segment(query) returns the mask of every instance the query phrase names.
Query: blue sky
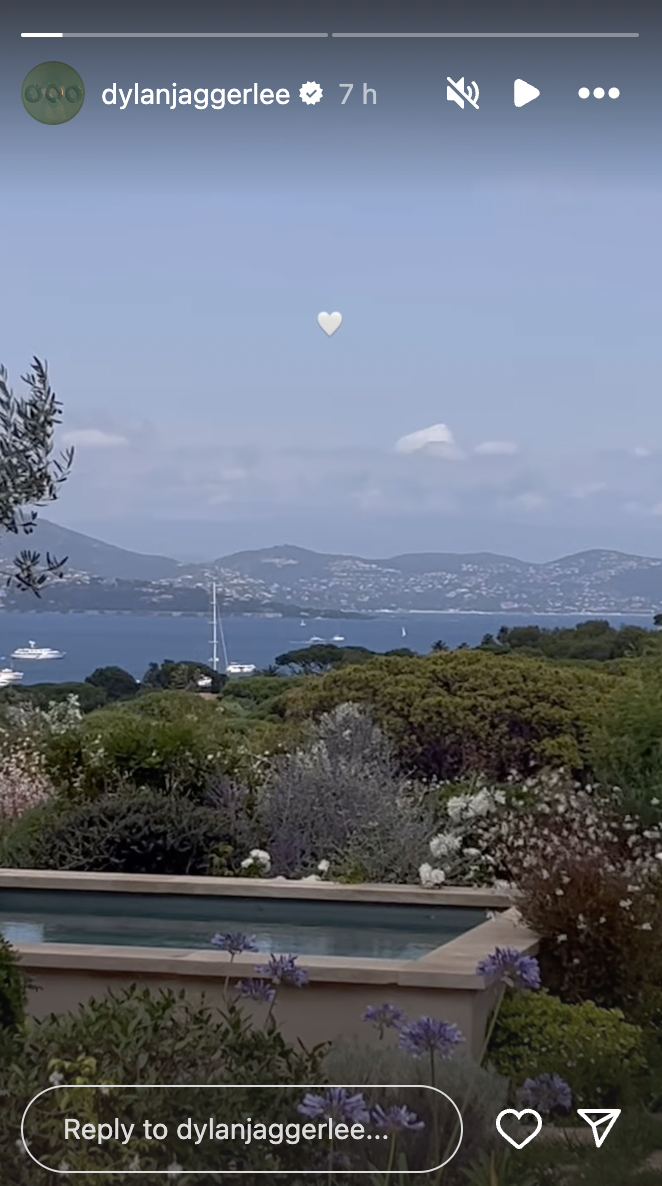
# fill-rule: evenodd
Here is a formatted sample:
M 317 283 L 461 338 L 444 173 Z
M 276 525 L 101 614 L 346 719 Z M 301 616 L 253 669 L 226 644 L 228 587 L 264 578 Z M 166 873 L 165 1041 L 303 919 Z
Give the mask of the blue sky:
M 460 43 L 210 43 L 65 42 L 57 54 L 80 70 L 88 91 L 82 112 L 72 123 L 52 129 L 29 119 L 20 103 L 20 78 L 53 47 L 20 41 L 6 68 L 2 96 L 6 128 L 3 251 L 3 360 L 16 386 L 33 353 L 46 357 L 66 414 L 62 438 L 78 447 L 74 472 L 52 519 L 125 546 L 193 558 L 279 542 L 373 555 L 415 550 L 503 551 L 537 560 L 592 546 L 662 554 L 662 418 L 660 411 L 659 97 L 650 71 L 653 33 L 638 42 Z M 107 107 L 100 100 L 105 86 L 249 86 L 256 77 L 261 86 L 288 86 L 294 98 L 287 108 L 206 110 Z M 445 98 L 446 74 L 480 81 L 480 110 L 461 110 Z M 512 102 L 512 78 L 524 77 L 542 90 L 540 99 L 517 111 Z M 319 109 L 298 100 L 298 86 L 311 77 L 325 86 Z M 619 85 L 619 100 L 579 100 L 577 88 Z M 315 322 L 320 310 L 343 312 L 342 328 L 328 339 Z M 377 107 L 360 103 L 363 79 L 377 89 Z M 338 83 L 354 79 L 355 90 L 344 107 Z

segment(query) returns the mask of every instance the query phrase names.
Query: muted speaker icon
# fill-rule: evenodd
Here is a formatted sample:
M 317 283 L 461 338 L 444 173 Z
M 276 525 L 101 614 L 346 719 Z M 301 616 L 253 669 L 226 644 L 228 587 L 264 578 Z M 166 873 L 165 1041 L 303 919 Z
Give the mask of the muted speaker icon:
M 465 81 L 464 76 L 455 82 L 448 76 L 447 81 L 450 85 L 447 86 L 447 100 L 456 102 L 463 110 L 464 108 L 465 100 L 478 110 L 478 104 L 479 90 L 477 82 L 467 83 L 465 91 Z

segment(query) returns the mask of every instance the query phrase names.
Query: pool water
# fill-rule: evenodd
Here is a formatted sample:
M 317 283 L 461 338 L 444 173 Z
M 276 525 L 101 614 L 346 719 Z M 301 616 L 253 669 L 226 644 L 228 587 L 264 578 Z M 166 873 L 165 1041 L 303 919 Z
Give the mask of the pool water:
M 241 931 L 254 937 L 261 952 L 298 953 L 309 955 L 415 960 L 485 921 L 486 911 L 480 908 L 344 902 L 291 899 L 85 891 L 16 890 L 0 890 L 0 934 L 13 943 L 65 943 L 173 948 L 210 949 L 212 936 L 218 932 Z

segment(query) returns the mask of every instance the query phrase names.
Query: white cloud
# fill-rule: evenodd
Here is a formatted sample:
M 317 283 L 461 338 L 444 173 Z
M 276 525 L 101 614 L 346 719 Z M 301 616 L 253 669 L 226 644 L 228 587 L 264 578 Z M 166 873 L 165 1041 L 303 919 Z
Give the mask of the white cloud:
M 608 488 L 604 481 L 588 481 L 578 485 L 571 490 L 570 494 L 572 498 L 581 499 L 585 499 Z
M 76 430 L 66 433 L 63 439 L 67 445 L 85 448 L 113 448 L 127 446 L 128 439 L 120 435 L 93 428 Z
M 448 457 L 457 457 L 462 456 L 461 451 L 456 446 L 452 431 L 443 422 L 403 436 L 396 443 L 395 449 L 397 453 L 410 454 L 423 451 L 430 454 Z
M 534 492 L 524 492 L 516 497 L 513 501 L 515 505 L 525 510 L 534 510 L 539 508 L 545 503 L 545 499 L 540 495 Z
M 481 443 L 476 446 L 474 452 L 482 455 L 510 455 L 515 454 L 519 451 L 519 447 L 515 442 L 506 440 L 496 440 L 490 441 L 489 440 Z

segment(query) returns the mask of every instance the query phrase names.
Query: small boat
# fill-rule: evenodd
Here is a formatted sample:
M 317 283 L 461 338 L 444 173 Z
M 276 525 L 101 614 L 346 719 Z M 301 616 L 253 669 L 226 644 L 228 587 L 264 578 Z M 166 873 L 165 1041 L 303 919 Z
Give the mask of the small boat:
M 250 675 L 254 673 L 257 665 L 253 664 L 231 662 L 226 665 L 226 675 Z
M 23 680 L 23 672 L 19 672 L 12 668 L 2 668 L 0 671 L 0 688 L 14 684 L 19 683 Z
M 402 638 L 406 638 L 407 636 L 407 632 L 405 627 L 403 626 L 401 629 L 401 634 Z
M 330 641 L 334 643 L 337 643 L 345 641 L 345 637 L 337 634 L 335 635 L 334 635 Z
M 32 660 L 37 661 L 62 659 L 66 653 L 49 647 L 38 647 L 34 640 L 29 640 L 29 645 L 26 647 L 19 647 L 12 652 L 12 658 L 20 660 Z

